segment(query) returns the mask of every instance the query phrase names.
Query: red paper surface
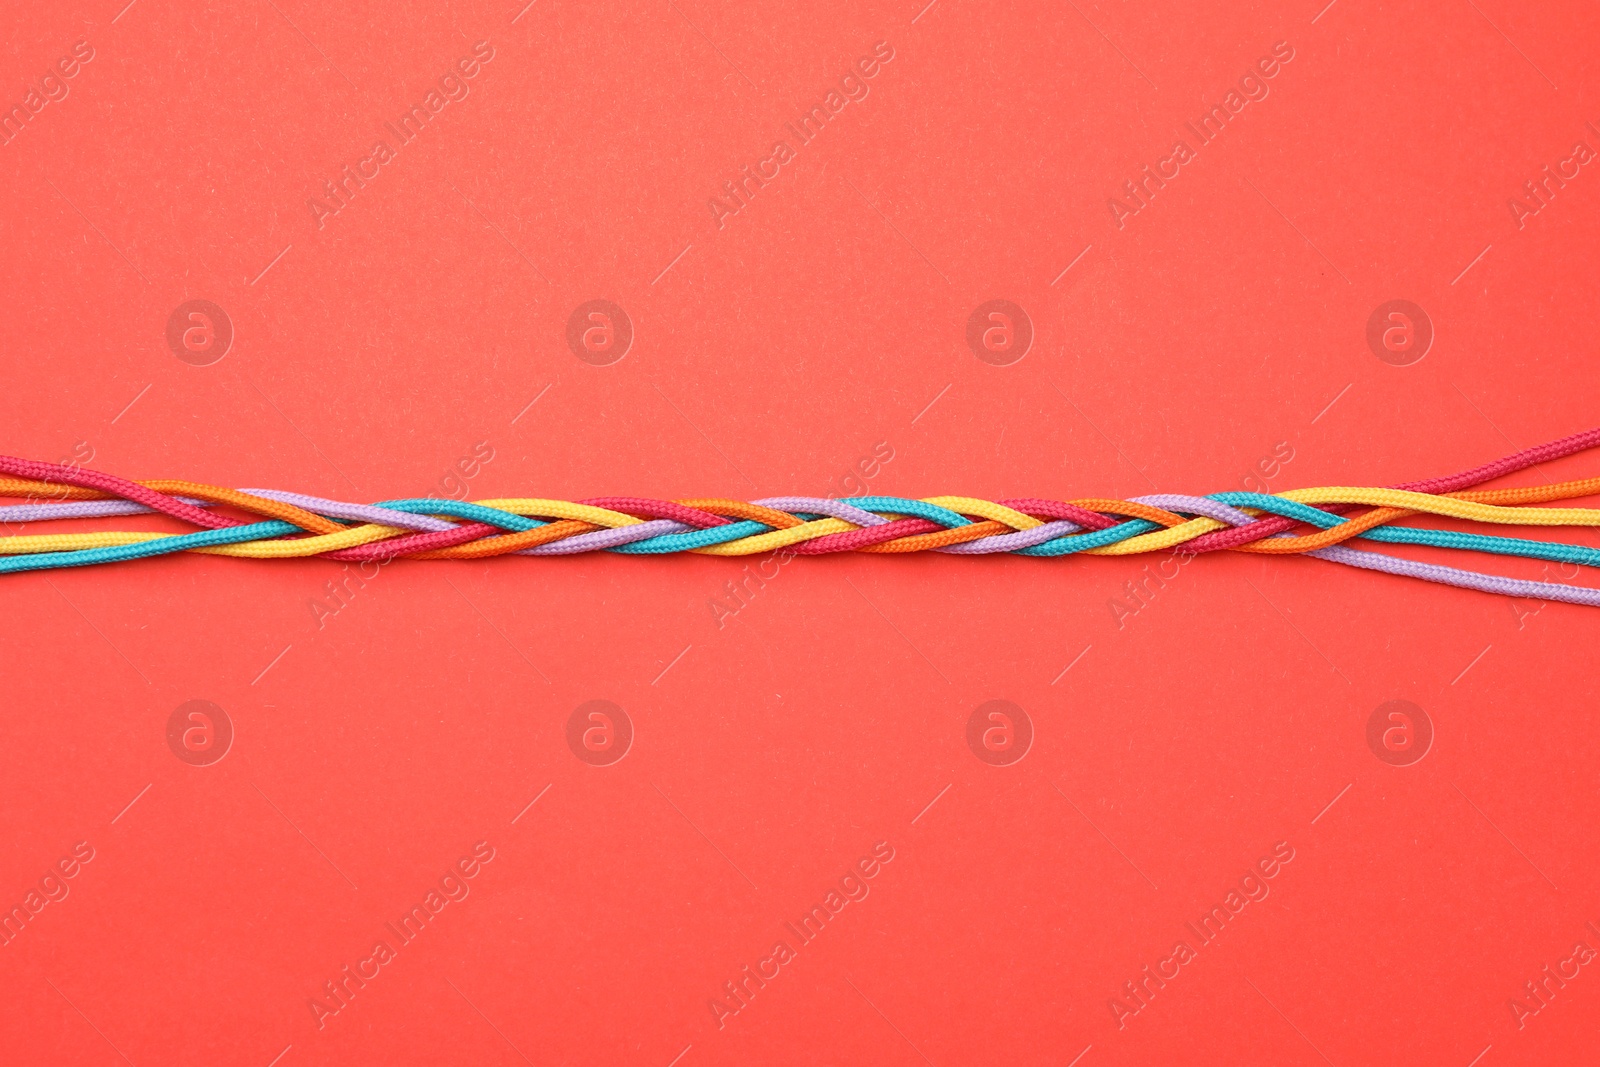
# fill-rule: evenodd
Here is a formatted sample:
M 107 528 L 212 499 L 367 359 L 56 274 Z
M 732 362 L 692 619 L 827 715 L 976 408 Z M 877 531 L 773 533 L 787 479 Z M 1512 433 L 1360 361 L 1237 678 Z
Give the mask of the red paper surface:
M 0 748 L 0 903 L 26 913 L 0 952 L 2 1058 L 26 1064 L 1079 1064 L 1562 1064 L 1594 1058 L 1600 1014 L 1600 927 L 1594 659 L 1600 612 L 1453 590 L 1313 561 L 1220 553 L 1183 565 L 1154 558 L 529 558 L 355 567 L 195 556 L 3 578 L 5 743 Z M 207 3 L 14 4 L 5 14 L 0 102 L 17 105 L 0 152 L 6 453 L 112 471 L 340 497 L 940 495 L 1079 497 L 1395 482 L 1453 472 L 1596 423 L 1592 328 L 1600 215 L 1600 15 L 1587 3 L 866 3 Z M 1520 474 L 1518 484 L 1594 474 L 1581 457 Z M 1571 569 L 1487 560 L 1501 574 L 1572 581 Z

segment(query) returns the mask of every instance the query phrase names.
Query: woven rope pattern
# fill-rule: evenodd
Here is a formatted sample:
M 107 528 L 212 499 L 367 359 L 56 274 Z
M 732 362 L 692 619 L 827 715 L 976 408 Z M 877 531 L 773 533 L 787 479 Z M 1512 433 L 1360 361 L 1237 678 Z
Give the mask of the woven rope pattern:
M 595 551 L 645 555 L 684 552 L 712 555 L 869 553 L 1011 554 L 1038 557 L 1230 550 L 1266 554 L 1302 554 L 1368 569 L 1497 593 L 1600 606 L 1600 591 L 1562 583 L 1524 581 L 1351 549 L 1352 540 L 1422 545 L 1588 566 L 1600 565 L 1600 550 L 1580 545 L 1397 524 L 1422 515 L 1497 526 L 1600 527 L 1600 509 L 1536 506 L 1600 494 L 1600 477 L 1499 491 L 1470 488 L 1491 479 L 1600 445 L 1600 430 L 1590 430 L 1448 477 L 1390 487 L 1321 487 L 1274 494 L 1225 492 L 1202 496 L 1158 494 L 1128 500 L 1019 498 L 993 501 L 955 495 L 920 499 L 878 496 L 843 499 L 793 496 L 753 500 L 608 497 L 577 501 L 512 498 L 467 502 L 422 498 L 355 504 L 269 489 L 232 489 L 179 480 L 132 481 L 101 472 L 0 456 L 0 495 L 26 501 L 0 507 L 0 519 L 13 529 L 17 524 L 162 513 L 199 529 L 181 534 L 130 531 L 42 534 L 26 532 L 0 538 L 0 572 L 94 565 L 185 552 L 267 559 L 319 556 L 344 561 L 477 559 L 503 555 L 564 555 Z

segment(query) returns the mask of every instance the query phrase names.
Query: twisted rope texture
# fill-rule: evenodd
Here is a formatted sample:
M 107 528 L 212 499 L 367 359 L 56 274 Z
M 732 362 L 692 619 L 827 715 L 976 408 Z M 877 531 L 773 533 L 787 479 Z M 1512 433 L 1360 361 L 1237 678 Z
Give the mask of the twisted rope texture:
M 1129 500 L 1020 498 L 995 501 L 953 496 L 912 499 L 882 496 L 841 499 L 789 496 L 754 501 L 609 497 L 572 502 L 522 497 L 468 502 L 423 498 L 356 504 L 270 489 L 237 490 L 178 480 L 135 482 L 98 471 L 0 456 L 0 495 L 27 501 L 0 507 L 0 523 L 17 524 L 160 513 L 199 528 L 186 534 L 124 531 L 0 536 L 0 573 L 120 562 L 183 551 L 257 558 L 323 557 L 338 560 L 475 559 L 501 555 L 565 555 L 596 551 L 648 555 L 687 552 L 715 555 L 939 552 L 958 555 L 1007 554 L 1044 557 L 1173 551 L 1186 555 L 1225 550 L 1272 554 L 1303 554 L 1341 564 L 1504 595 L 1600 606 L 1600 590 L 1563 583 L 1515 579 L 1355 549 L 1344 543 L 1356 539 L 1522 557 L 1569 565 L 1600 566 L 1600 551 L 1592 547 L 1399 524 L 1422 514 L 1491 525 L 1600 527 L 1600 509 L 1531 507 L 1600 493 L 1600 478 L 1513 489 L 1474 490 L 1481 483 L 1600 445 L 1600 428 L 1545 444 L 1456 475 L 1386 487 L 1323 487 L 1279 493 L 1154 494 Z

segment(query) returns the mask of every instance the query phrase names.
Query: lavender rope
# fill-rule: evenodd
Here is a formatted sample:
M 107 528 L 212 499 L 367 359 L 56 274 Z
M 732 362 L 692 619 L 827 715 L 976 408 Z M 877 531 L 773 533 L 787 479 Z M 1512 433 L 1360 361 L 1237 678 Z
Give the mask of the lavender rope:
M 662 535 L 688 532 L 695 528 L 685 524 L 663 519 L 646 521 L 641 523 L 583 534 L 543 545 L 521 550 L 514 554 L 547 556 L 564 555 L 610 548 Z
M 1209 498 L 1178 494 L 1154 494 L 1132 499 L 1134 503 L 1139 503 L 1169 511 L 1206 517 L 1238 526 L 1258 520 L 1242 511 Z
M 934 551 L 955 554 L 983 554 L 999 552 L 1010 552 L 1044 543 L 1055 538 L 1079 532 L 1082 527 L 1067 520 L 1055 520 L 1030 529 L 1006 534 L 992 535 L 967 542 L 941 547 Z
M 758 505 L 794 513 L 818 514 L 841 519 L 862 527 L 881 525 L 891 520 L 856 507 L 838 499 L 797 496 L 782 496 L 753 501 Z
M 437 532 L 454 529 L 456 524 L 439 518 L 359 504 L 348 503 L 307 495 L 267 489 L 242 489 L 243 492 L 286 503 L 333 518 L 352 520 L 428 532 Z
M 11 524 L 54 520 L 142 514 L 153 514 L 154 510 L 132 501 L 118 500 L 81 501 L 52 504 L 15 505 L 0 507 L 0 522 Z M 182 502 L 201 507 L 212 506 L 209 502 L 187 497 L 178 497 Z
M 1352 549 L 1341 546 L 1331 546 L 1304 554 L 1348 565 L 1463 588 L 1521 598 L 1564 602 L 1589 606 L 1600 606 L 1600 589 L 1508 578 L 1471 572 L 1443 566 L 1412 561 L 1379 553 Z

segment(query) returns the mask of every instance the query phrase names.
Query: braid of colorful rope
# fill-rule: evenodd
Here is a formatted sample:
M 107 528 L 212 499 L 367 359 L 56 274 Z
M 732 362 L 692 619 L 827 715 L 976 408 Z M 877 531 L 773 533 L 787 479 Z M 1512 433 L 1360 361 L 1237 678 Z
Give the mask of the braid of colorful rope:
M 1527 450 L 1458 475 L 1388 487 L 1328 487 L 1269 494 L 1230 491 L 1202 496 L 1158 494 L 1128 500 L 1086 499 L 1067 502 L 1030 498 L 993 501 L 951 496 L 919 500 L 882 496 L 835 499 L 793 496 L 747 502 L 719 499 L 668 501 L 616 496 L 575 502 L 520 498 L 465 502 L 420 498 L 358 504 L 268 489 L 236 490 L 177 480 L 136 482 L 84 469 L 0 456 L 0 497 L 26 498 L 28 503 L 0 507 L 0 520 L 8 524 L 160 513 L 202 528 L 182 535 L 127 531 L 0 537 L 0 573 L 118 562 L 184 551 L 258 558 L 322 557 L 345 561 L 484 558 L 499 555 L 563 555 L 595 551 L 650 555 L 683 552 L 734 556 L 781 551 L 795 554 L 940 552 L 961 555 L 1004 553 L 1048 558 L 1070 554 L 1123 555 L 1172 549 L 1188 554 L 1222 550 L 1310 556 L 1342 564 L 1505 595 L 1600 606 L 1600 589 L 1513 579 L 1349 548 L 1352 539 L 1470 551 L 1600 567 L 1600 550 L 1586 546 L 1394 524 L 1426 514 L 1480 523 L 1528 526 L 1600 526 L 1600 509 L 1529 507 L 1600 493 L 1600 478 L 1505 490 L 1471 490 L 1486 481 L 1600 445 L 1600 428 Z M 248 522 L 211 509 L 219 505 L 240 509 L 258 519 Z

